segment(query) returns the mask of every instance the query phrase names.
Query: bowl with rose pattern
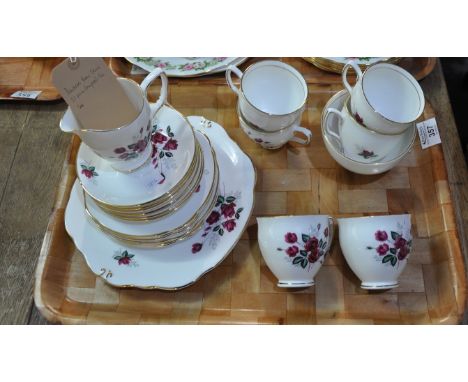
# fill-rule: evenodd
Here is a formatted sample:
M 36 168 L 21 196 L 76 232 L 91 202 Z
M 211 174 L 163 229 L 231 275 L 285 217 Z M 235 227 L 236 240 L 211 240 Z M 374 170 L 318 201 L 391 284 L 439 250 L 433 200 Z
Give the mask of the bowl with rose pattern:
M 351 269 L 361 280 L 361 289 L 389 289 L 398 287 L 398 278 L 406 266 L 412 247 L 411 224 L 411 215 L 405 214 L 403 215 L 388 215 L 337 219 L 339 228 L 339 238 L 341 249 L 346 260 Z
M 333 235 L 333 219 L 327 215 L 305 215 L 298 216 L 258 217 L 258 241 L 262 255 L 267 265 L 278 280 L 277 287 L 292 288 L 302 288 L 314 285 L 314 278 L 320 269 L 331 246 Z

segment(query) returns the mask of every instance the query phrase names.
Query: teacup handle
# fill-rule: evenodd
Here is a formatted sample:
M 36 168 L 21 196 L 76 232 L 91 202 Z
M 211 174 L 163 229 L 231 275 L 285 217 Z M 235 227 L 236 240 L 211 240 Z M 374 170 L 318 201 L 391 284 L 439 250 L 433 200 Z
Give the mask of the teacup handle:
M 161 88 L 160 95 L 156 103 L 150 103 L 151 113 L 151 119 L 153 119 L 156 113 L 166 101 L 167 97 L 168 89 L 168 80 L 166 75 L 162 68 L 156 68 L 148 74 L 142 82 L 140 86 L 144 92 L 146 99 L 147 97 L 147 91 L 152 82 L 156 81 L 156 78 L 160 77 L 162 83 Z
M 312 132 L 308 129 L 298 126 L 294 126 L 293 128 L 293 132 L 298 132 L 304 134 L 306 137 L 306 139 L 301 138 L 293 136 L 289 141 L 297 142 L 297 143 L 306 145 L 309 144 L 312 134 Z
M 236 87 L 232 81 L 231 73 L 234 72 L 239 79 L 241 79 L 243 75 L 242 71 L 239 69 L 234 65 L 229 65 L 225 73 L 226 79 L 227 82 L 231 89 L 239 96 L 240 93 L 238 88 Z
M 329 108 L 326 110 L 325 119 L 324 117 L 325 128 L 328 134 L 329 134 L 337 139 L 341 144 L 341 137 L 330 129 L 328 121 L 330 114 L 335 114 L 339 117 L 340 121 L 341 124 L 344 120 L 344 116 L 343 112 L 337 109 L 333 108 Z
M 325 249 L 325 253 L 329 252 L 330 249 L 333 241 L 334 233 L 334 221 L 332 217 L 328 217 L 328 221 L 329 237 L 328 243 L 326 248 Z
M 357 75 L 357 82 L 361 80 L 363 74 L 360 68 L 356 63 L 355 61 L 351 60 L 345 64 L 345 65 L 342 71 L 342 80 L 345 87 L 349 93 L 350 94 L 352 93 L 353 87 L 351 87 L 347 80 L 347 75 L 348 69 L 352 67 Z

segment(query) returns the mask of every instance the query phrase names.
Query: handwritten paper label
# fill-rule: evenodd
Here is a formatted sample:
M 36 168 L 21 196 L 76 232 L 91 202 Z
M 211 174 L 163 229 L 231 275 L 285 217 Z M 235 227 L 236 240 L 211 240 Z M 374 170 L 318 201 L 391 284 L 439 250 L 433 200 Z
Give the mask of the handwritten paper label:
M 424 149 L 432 146 L 441 143 L 441 141 L 435 118 L 432 118 L 422 122 L 416 124 L 422 148 Z
M 65 60 L 54 68 L 52 72 L 52 81 L 71 109 L 83 129 L 94 129 L 103 130 L 112 129 L 127 124 L 136 118 L 138 111 L 115 76 L 107 66 L 102 58 L 76 58 Z
M 13 98 L 32 99 L 37 99 L 38 97 L 42 92 L 43 91 L 28 91 L 20 90 L 22 91 L 17 91 L 10 95 L 12 96 L 9 96 Z

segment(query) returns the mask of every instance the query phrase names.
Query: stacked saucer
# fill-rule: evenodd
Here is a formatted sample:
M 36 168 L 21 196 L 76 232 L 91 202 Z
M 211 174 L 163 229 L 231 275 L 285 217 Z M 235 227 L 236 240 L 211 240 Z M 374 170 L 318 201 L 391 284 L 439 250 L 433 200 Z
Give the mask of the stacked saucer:
M 219 178 L 218 164 L 210 141 L 200 132 L 195 133 L 189 122 L 185 117 L 170 106 L 165 105 L 158 112 L 152 122 L 152 131 L 150 141 L 152 153 L 148 160 L 140 167 L 131 172 L 122 172 L 114 169 L 109 162 L 100 157 L 83 142 L 77 156 L 78 177 L 84 194 L 84 204 L 86 212 L 99 229 L 120 241 L 143 247 L 162 247 L 187 238 L 194 234 L 204 222 L 216 202 Z M 114 150 L 118 154 L 124 151 L 124 147 Z

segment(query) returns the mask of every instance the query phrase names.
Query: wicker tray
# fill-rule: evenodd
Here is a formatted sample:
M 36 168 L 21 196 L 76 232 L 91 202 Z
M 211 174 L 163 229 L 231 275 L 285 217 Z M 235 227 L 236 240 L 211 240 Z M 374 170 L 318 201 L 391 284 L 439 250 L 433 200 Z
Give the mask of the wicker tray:
M 318 274 L 315 287 L 289 291 L 275 287 L 276 280 L 263 261 L 256 239 L 257 226 L 253 217 L 239 243 L 223 263 L 187 289 L 171 292 L 112 288 L 92 273 L 64 230 L 64 211 L 75 176 L 74 160 L 80 141 L 74 137 L 64 168 L 56 202 L 44 240 L 36 275 L 35 302 L 42 314 L 51 321 L 65 323 L 280 323 L 295 324 L 361 323 L 366 324 L 403 323 L 458 323 L 465 309 L 466 293 L 465 267 L 458 239 L 442 150 L 440 145 L 423 151 L 418 144 L 400 165 L 385 174 L 374 176 L 355 175 L 338 166 L 326 151 L 320 135 L 320 116 L 323 105 L 342 85 L 311 85 L 307 109 L 301 124 L 311 129 L 314 135 L 310 146 L 304 147 L 293 144 L 276 151 L 262 150 L 239 129 L 235 108 L 237 99 L 226 85 L 208 84 L 196 87 L 186 81 L 176 86 L 171 86 L 170 103 L 186 115 L 203 115 L 222 124 L 229 134 L 252 159 L 257 169 L 256 204 L 253 215 L 305 214 L 327 213 L 337 217 L 410 212 L 413 220 L 414 251 L 396 289 L 384 292 L 366 291 L 359 288 L 360 282 L 346 264 L 336 239 L 332 247 L 332 253 Z M 434 114 L 428 104 L 424 117 L 430 117 Z
M 316 67 L 304 59 L 295 57 L 297 58 L 276 58 L 295 67 L 304 77 L 308 84 L 337 84 L 341 83 L 341 75 L 324 71 Z M 418 80 L 420 80 L 429 74 L 434 68 L 436 62 L 436 58 L 418 57 L 414 58 L 402 58 L 397 64 L 407 70 Z M 109 65 L 112 71 L 118 76 L 131 78 L 140 83 L 144 77 L 143 73 L 135 75 L 131 74 L 132 64 L 123 58 L 116 58 L 114 57 L 109 59 Z M 180 83 L 196 85 L 214 84 L 225 85 L 225 72 L 194 78 L 171 78 L 171 84 L 175 84 Z M 255 62 L 267 58 L 250 58 L 238 67 L 243 70 Z
M 12 100 L 20 102 L 26 99 L 14 98 L 10 96 L 15 92 L 21 90 L 30 91 L 34 90 L 42 92 L 35 101 L 50 101 L 62 99 L 60 94 L 51 82 L 50 78 L 51 70 L 64 59 L 62 58 L 34 58 L 25 57 L 21 58 L 0 58 L 0 100 Z M 30 98 L 25 100 L 31 102 Z

